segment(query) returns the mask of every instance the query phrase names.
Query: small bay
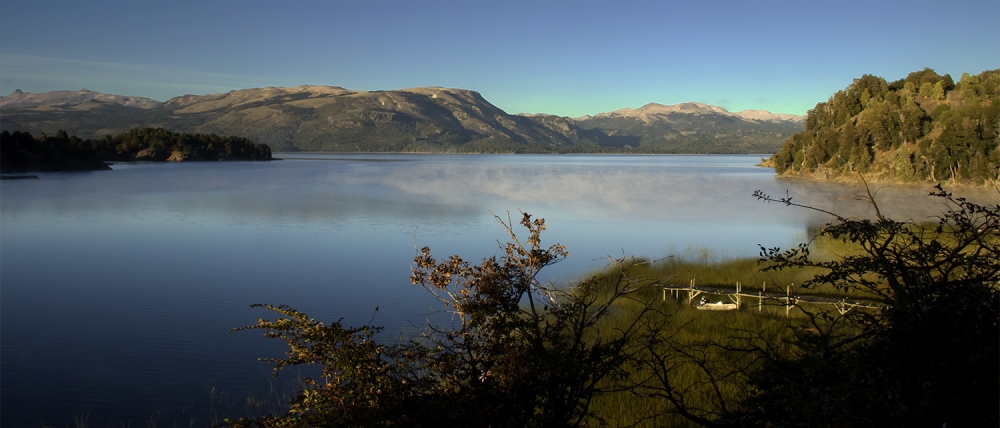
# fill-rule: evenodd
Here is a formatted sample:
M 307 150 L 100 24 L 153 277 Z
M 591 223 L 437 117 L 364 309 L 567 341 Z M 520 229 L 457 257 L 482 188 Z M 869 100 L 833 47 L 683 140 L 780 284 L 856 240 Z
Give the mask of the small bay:
M 90 420 L 91 425 L 140 424 L 151 419 L 201 426 L 254 412 L 253 404 L 274 400 L 270 367 L 255 358 L 281 356 L 282 345 L 254 331 L 228 334 L 227 330 L 273 315 L 251 303 L 287 304 L 328 323 L 343 318 L 346 325 L 384 324 L 386 340 L 422 324 L 439 308 L 430 296 L 409 284 L 410 263 L 419 247 L 428 246 L 439 260 L 455 253 L 471 261 L 499 254 L 498 244 L 507 240 L 492 214 L 519 221 L 519 210 L 547 220 L 542 244 L 565 244 L 572 257 L 545 270 L 543 279 L 566 284 L 606 265 L 608 256 L 634 255 L 653 259 L 670 256 L 756 257 L 759 245 L 788 247 L 806 239 L 809 229 L 832 220 L 820 212 L 759 202 L 750 196 L 756 189 L 846 215 L 870 215 L 868 205 L 850 199 L 861 192 L 853 185 L 774 179 L 774 169 L 755 167 L 760 155 L 673 155 L 443 155 L 279 153 L 282 161 L 113 165 L 114 170 L 83 173 L 37 173 L 41 179 L 0 181 L 0 406 L 3 410 L 1 426 L 73 426 L 74 418 Z M 930 186 L 899 186 L 879 190 L 883 213 L 898 219 L 928 217 L 940 210 L 926 197 Z

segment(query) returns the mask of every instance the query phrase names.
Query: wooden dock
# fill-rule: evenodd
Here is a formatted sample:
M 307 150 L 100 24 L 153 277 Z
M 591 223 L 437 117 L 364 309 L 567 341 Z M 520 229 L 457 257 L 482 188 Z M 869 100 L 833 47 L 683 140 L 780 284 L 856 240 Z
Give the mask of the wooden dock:
M 758 311 L 762 312 L 765 300 L 780 302 L 785 306 L 786 317 L 791 309 L 800 303 L 823 304 L 834 305 L 842 315 L 855 308 L 877 308 L 881 306 L 875 304 L 850 300 L 843 298 L 839 299 L 821 296 L 799 296 L 791 294 L 791 286 L 787 286 L 784 294 L 767 293 L 766 282 L 756 293 L 743 291 L 743 286 L 740 282 L 736 283 L 735 289 L 716 286 L 698 286 L 693 278 L 688 285 L 672 284 L 663 288 L 663 302 L 667 299 L 668 292 L 679 301 L 682 292 L 686 292 L 688 304 L 694 306 L 710 306 L 705 304 L 696 305 L 694 300 L 697 296 L 705 294 L 725 296 L 729 297 L 731 304 L 715 303 L 709 305 L 716 306 L 723 305 L 729 309 L 733 303 L 736 310 L 744 309 L 744 299 L 756 299 L 758 303 Z M 716 308 L 709 307 L 708 309 L 721 310 Z

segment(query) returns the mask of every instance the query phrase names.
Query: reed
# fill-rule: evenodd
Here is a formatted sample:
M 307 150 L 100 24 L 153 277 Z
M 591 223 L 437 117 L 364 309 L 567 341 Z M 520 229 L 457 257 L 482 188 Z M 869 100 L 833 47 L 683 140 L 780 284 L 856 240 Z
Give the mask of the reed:
M 671 372 L 671 381 L 678 390 L 684 391 L 686 403 L 696 409 L 715 411 L 722 405 L 734 403 L 747 394 L 745 375 L 726 367 L 752 367 L 753 362 L 747 360 L 748 355 L 720 345 L 751 342 L 775 344 L 780 347 L 793 341 L 796 331 L 807 328 L 808 318 L 799 310 L 786 311 L 785 303 L 771 298 L 760 305 L 752 298 L 744 298 L 742 311 L 700 311 L 689 305 L 686 297 L 674 298 L 668 293 L 665 300 L 662 288 L 651 287 L 617 304 L 613 316 L 607 317 L 599 328 L 607 332 L 624 326 L 618 322 L 631 319 L 648 304 L 657 304 L 660 310 L 646 315 L 650 325 L 665 326 L 655 334 L 669 336 L 671 350 L 661 349 L 663 353 L 678 353 Z M 686 285 L 693 280 L 700 286 L 708 287 L 733 288 L 737 282 L 742 284 L 744 294 L 765 290 L 771 294 L 784 294 L 788 286 L 794 296 L 815 295 L 840 298 L 858 297 L 827 287 L 804 289 L 800 285 L 822 271 L 816 268 L 788 269 L 777 271 L 762 271 L 770 265 L 755 258 L 722 258 L 708 251 L 699 250 L 655 261 L 637 261 L 627 271 L 628 276 L 651 278 L 664 285 Z M 604 420 L 590 420 L 588 426 L 693 427 L 698 425 L 672 412 L 671 406 L 662 398 L 643 396 L 641 387 L 628 390 L 601 395 L 592 402 L 592 410 Z M 816 239 L 811 244 L 811 250 L 815 257 L 831 259 L 842 257 L 858 250 L 850 244 L 830 239 Z M 628 368 L 630 378 L 638 384 L 651 374 L 646 368 L 634 365 Z M 726 373 L 729 377 L 722 379 L 710 379 L 705 363 L 716 373 Z M 612 271 L 594 273 L 595 278 L 620 274 Z

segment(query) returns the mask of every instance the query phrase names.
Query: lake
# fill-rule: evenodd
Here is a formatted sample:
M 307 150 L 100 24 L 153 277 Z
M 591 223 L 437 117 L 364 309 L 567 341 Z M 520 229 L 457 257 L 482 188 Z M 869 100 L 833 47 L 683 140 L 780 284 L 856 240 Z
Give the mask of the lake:
M 423 323 L 438 308 L 425 292 L 410 285 L 408 278 L 416 248 L 429 246 L 437 259 L 460 253 L 467 261 L 498 254 L 498 242 L 507 242 L 492 213 L 518 221 L 518 209 L 546 219 L 543 244 L 562 243 L 572 256 L 544 272 L 544 279 L 565 284 L 605 265 L 609 256 L 636 255 L 655 259 L 670 255 L 757 256 L 759 245 L 788 247 L 806 238 L 808 228 L 830 220 L 819 212 L 756 201 L 750 194 L 757 189 L 844 214 L 865 215 L 866 205 L 841 198 L 859 194 L 854 186 L 775 179 L 773 169 L 755 167 L 761 156 L 479 155 L 285 154 L 282 161 L 256 162 L 113 165 L 114 171 L 39 174 L 40 179 L 0 181 L 0 424 L 4 426 L 145 425 L 146 421 L 195 426 L 274 408 L 275 399 L 294 379 L 294 373 L 272 382 L 269 367 L 255 358 L 281 355 L 282 345 L 253 331 L 228 334 L 228 330 L 272 315 L 250 303 L 289 304 L 320 320 L 386 326 L 386 339 Z M 887 188 L 878 193 L 889 216 L 916 218 L 933 214 L 941 208 L 925 197 L 929 186 Z

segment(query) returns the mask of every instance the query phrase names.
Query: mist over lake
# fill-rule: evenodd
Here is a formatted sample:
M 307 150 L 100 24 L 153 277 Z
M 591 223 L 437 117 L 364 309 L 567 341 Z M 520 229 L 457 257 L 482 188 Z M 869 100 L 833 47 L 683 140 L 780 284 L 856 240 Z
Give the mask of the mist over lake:
M 718 257 L 757 256 L 758 245 L 787 247 L 806 239 L 808 229 L 831 220 L 823 213 L 757 201 L 750 196 L 757 189 L 845 215 L 872 215 L 867 205 L 849 199 L 861 193 L 852 185 L 774 179 L 774 169 L 755 167 L 761 156 L 431 155 L 281 154 L 283 161 L 161 164 L 116 164 L 113 171 L 82 173 L 38 173 L 40 179 L 0 181 L 0 403 L 3 426 L 63 426 L 84 415 L 93 423 L 138 422 L 154 418 L 201 425 L 247 413 L 247 396 L 269 397 L 270 367 L 255 358 L 281 355 L 282 345 L 255 332 L 226 333 L 272 313 L 248 307 L 252 303 L 288 304 L 320 320 L 386 326 L 386 339 L 422 323 L 438 308 L 430 296 L 409 284 L 410 264 L 417 248 L 429 246 L 438 258 L 457 253 L 468 261 L 499 254 L 498 243 L 507 239 L 491 214 L 519 219 L 518 209 L 547 220 L 542 244 L 563 243 L 572 257 L 544 271 L 544 279 L 566 284 L 604 266 L 608 256 L 635 255 L 652 259 L 708 251 Z M 940 210 L 926 186 L 882 188 L 878 193 L 883 214 L 899 219 L 933 216 Z M 984 189 L 967 196 L 994 201 L 997 192 Z

